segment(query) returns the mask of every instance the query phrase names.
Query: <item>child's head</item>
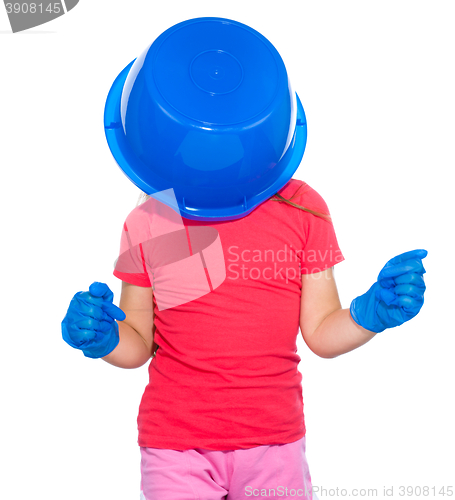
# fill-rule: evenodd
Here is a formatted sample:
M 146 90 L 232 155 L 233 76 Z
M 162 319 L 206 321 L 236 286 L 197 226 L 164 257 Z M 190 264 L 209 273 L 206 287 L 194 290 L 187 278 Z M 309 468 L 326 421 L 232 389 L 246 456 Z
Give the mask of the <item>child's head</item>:
M 144 192 L 155 193 L 172 187 L 182 218 L 205 221 L 226 221 L 244 217 L 282 188 L 297 170 L 304 153 L 307 137 L 307 128 L 304 110 L 297 93 L 293 90 L 284 61 L 272 43 L 252 28 L 236 21 L 213 17 L 191 19 L 170 27 L 119 73 L 110 90 L 106 103 L 104 116 L 106 137 L 112 153 L 121 169 L 134 184 Z

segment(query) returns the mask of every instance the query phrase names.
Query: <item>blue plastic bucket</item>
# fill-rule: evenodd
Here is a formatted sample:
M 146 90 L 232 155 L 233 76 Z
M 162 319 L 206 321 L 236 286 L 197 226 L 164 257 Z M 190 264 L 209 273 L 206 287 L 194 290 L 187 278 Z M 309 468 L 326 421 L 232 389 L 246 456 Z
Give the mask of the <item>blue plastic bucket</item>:
M 303 157 L 307 136 L 306 120 L 302 104 L 291 86 L 285 66 L 278 52 L 266 38 L 248 26 L 232 20 L 217 18 L 197 18 L 174 25 L 163 33 L 118 75 L 109 92 L 105 107 L 104 122 L 107 141 L 114 158 L 127 177 L 139 188 L 149 194 L 173 188 L 182 217 L 206 221 L 238 219 L 245 216 L 284 186 L 296 171 Z

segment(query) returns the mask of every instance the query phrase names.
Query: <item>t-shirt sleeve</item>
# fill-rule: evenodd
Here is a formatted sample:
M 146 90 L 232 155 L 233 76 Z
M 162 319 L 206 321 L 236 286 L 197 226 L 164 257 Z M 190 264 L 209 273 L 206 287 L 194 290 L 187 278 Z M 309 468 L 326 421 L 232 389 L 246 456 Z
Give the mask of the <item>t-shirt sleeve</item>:
M 299 209 L 303 230 L 304 243 L 301 258 L 301 274 L 312 274 L 321 272 L 345 260 L 339 247 L 332 220 L 328 221 L 320 217 Z M 313 189 L 308 186 L 304 193 L 296 203 L 310 210 L 325 214 L 330 215 L 329 209 L 323 198 Z
M 116 262 L 113 274 L 118 278 L 133 285 L 144 287 L 151 287 L 152 285 L 146 268 L 142 243 L 136 243 L 130 229 L 134 229 L 134 223 L 128 227 L 128 222 L 132 222 L 127 219 L 123 226 L 121 237 L 120 249 L 119 256 Z

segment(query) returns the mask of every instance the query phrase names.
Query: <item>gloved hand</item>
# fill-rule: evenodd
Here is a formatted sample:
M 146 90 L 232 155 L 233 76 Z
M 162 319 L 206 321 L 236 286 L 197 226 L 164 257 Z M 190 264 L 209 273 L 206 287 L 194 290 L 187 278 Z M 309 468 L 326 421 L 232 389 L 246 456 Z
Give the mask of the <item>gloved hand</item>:
M 113 351 L 119 342 L 118 326 L 115 320 L 123 321 L 126 317 L 125 313 L 112 303 L 113 299 L 113 293 L 105 283 L 95 282 L 90 285 L 88 292 L 79 292 L 74 295 L 62 324 L 62 339 L 74 348 L 82 350 L 85 356 L 91 358 L 101 358 Z
M 351 316 L 357 324 L 370 331 L 378 333 L 388 328 L 392 328 L 400 325 L 417 315 L 424 303 L 425 284 L 422 276 L 426 272 L 421 261 L 428 253 L 423 249 L 406 252 L 391 259 L 380 272 L 377 282 L 364 294 L 353 300 L 350 307 Z

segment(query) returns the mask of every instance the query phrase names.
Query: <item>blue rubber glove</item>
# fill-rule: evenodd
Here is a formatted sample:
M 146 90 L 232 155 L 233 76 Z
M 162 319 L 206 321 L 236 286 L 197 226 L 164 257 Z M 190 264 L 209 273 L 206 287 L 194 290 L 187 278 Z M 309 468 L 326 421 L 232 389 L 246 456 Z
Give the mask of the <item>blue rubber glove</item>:
M 119 343 L 118 325 L 115 320 L 123 321 L 126 317 L 125 313 L 112 303 L 113 299 L 113 293 L 105 283 L 95 282 L 89 287 L 89 292 L 79 292 L 74 295 L 62 324 L 62 339 L 74 348 L 82 350 L 85 356 L 91 358 L 101 358 L 112 352 Z
M 352 301 L 350 308 L 351 315 L 355 322 L 367 330 L 378 333 L 388 328 L 392 328 L 400 325 L 417 315 L 424 303 L 425 284 L 423 278 L 425 271 L 421 259 L 426 258 L 427 250 L 420 249 L 404 253 L 395 257 L 388 262 L 381 271 L 376 282 L 365 294 L 358 297 Z

